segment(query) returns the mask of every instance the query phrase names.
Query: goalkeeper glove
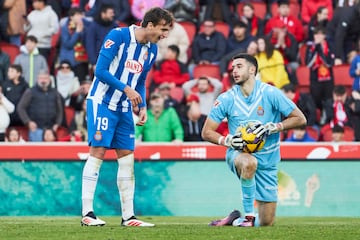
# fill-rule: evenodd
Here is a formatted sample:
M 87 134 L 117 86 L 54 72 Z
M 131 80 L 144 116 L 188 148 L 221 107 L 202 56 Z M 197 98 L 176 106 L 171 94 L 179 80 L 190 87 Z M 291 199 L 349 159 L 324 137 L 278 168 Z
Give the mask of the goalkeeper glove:
M 268 134 L 269 135 L 275 133 L 276 133 L 283 130 L 283 128 L 284 128 L 282 123 L 281 122 L 277 123 L 274 123 L 270 122 L 266 124 L 265 125 L 266 130 L 267 128 Z
M 267 138 L 266 137 L 268 134 L 269 136 L 269 131 L 267 130 L 266 125 L 264 125 L 260 123 L 255 123 L 257 124 L 250 125 L 250 127 L 253 133 L 256 134 L 256 138 L 261 139 Z
M 239 132 L 234 135 L 232 135 L 228 134 L 225 138 L 224 143 L 225 146 L 230 147 L 236 150 L 241 151 L 243 150 L 246 144 L 243 140 L 240 132 Z

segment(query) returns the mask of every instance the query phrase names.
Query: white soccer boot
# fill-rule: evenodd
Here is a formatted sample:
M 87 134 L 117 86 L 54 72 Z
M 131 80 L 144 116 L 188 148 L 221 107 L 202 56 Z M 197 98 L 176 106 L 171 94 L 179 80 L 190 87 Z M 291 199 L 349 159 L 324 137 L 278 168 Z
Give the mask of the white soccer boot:
M 94 213 L 93 212 L 89 212 L 82 218 L 81 223 L 82 226 L 103 226 L 107 223 L 106 222 L 96 217 Z

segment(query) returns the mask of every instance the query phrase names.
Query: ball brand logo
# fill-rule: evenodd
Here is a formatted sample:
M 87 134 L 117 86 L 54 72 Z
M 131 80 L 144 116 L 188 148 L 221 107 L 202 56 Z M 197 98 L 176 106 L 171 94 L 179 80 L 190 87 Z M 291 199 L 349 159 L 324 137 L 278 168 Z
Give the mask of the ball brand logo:
M 135 60 L 127 60 L 125 63 L 125 67 L 129 72 L 134 73 L 141 73 L 143 69 L 143 67 L 141 63 Z

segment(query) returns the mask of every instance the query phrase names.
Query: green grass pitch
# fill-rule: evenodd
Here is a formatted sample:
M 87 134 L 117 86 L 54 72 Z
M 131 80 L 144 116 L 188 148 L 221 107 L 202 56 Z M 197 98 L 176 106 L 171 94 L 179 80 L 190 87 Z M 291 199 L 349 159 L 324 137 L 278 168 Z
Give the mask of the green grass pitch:
M 157 217 L 139 217 L 143 220 L 152 222 L 157 225 L 152 228 L 119 227 L 120 217 L 101 217 L 107 222 L 106 226 L 100 227 L 80 227 L 80 217 L 0 217 L 0 239 L 9 240 L 25 239 L 48 240 L 67 240 L 74 239 L 79 240 L 83 239 L 90 240 L 119 240 L 123 239 L 130 240 L 175 240 L 179 239 L 194 240 L 204 240 L 255 239 L 259 240 L 264 239 L 268 240 L 275 239 L 288 239 L 292 240 L 301 239 L 329 239 L 333 240 L 340 239 L 360 239 L 360 218 L 318 217 L 277 217 L 276 224 L 272 227 L 250 228 L 242 228 L 229 226 L 223 227 L 210 227 L 206 225 L 215 218 L 207 217 Z

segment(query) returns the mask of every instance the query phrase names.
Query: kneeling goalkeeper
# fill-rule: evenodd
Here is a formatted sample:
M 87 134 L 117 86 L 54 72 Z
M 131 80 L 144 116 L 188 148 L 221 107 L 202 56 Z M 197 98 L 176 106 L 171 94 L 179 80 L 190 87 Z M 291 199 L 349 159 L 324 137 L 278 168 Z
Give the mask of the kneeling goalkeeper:
M 210 142 L 228 147 L 226 154 L 226 161 L 231 171 L 238 176 L 241 184 L 244 214 L 242 217 L 239 211 L 235 210 L 223 219 L 211 222 L 210 226 L 217 226 L 230 225 L 244 227 L 252 227 L 256 225 L 265 226 L 270 226 L 274 224 L 278 191 L 277 166 L 280 161 L 280 131 L 306 125 L 306 118 L 293 102 L 286 97 L 280 90 L 275 87 L 255 79 L 258 68 L 257 60 L 253 56 L 246 54 L 240 54 L 233 57 L 232 70 L 232 75 L 235 83 L 233 87 L 218 97 L 204 125 L 202 132 L 203 139 Z M 258 138 L 266 139 L 264 147 L 255 153 L 247 153 L 243 151 L 245 144 L 241 137 L 241 133 L 235 131 L 239 126 L 248 124 L 250 121 L 259 123 L 252 126 Z M 227 119 L 230 134 L 225 137 L 215 131 L 223 119 Z M 255 219 L 254 200 L 258 203 L 258 219 Z

